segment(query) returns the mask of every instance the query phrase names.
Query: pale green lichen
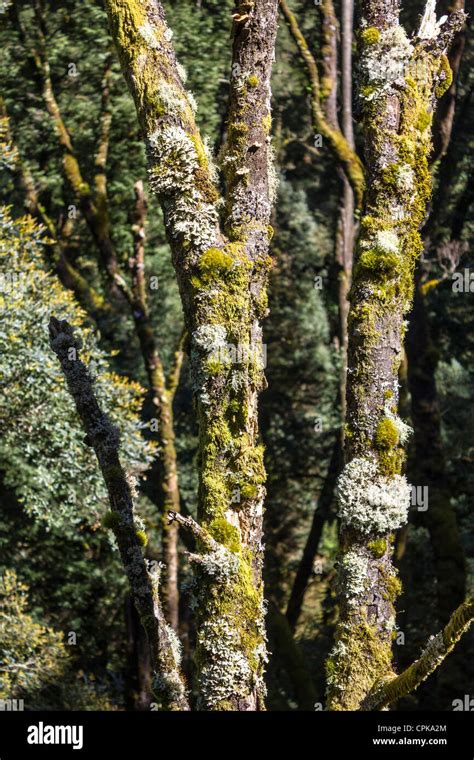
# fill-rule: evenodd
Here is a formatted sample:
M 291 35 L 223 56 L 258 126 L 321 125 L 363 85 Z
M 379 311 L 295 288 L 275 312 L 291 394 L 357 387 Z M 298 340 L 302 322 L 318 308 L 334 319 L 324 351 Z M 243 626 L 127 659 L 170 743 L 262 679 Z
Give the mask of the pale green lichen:
M 201 153 L 196 142 L 180 126 L 161 126 L 147 137 L 147 150 L 150 164 L 149 175 L 150 186 L 167 209 L 169 228 L 174 238 L 182 240 L 196 252 L 203 251 L 214 246 L 218 227 L 218 212 L 214 197 L 210 196 L 207 203 L 203 198 L 203 194 L 197 186 L 197 180 L 202 163 L 208 159 L 203 148 Z
M 356 606 L 359 602 L 359 597 L 364 593 L 367 583 L 369 564 L 368 558 L 365 551 L 353 549 L 343 554 L 339 564 L 339 581 L 341 592 L 349 606 Z
M 402 26 L 394 26 L 380 32 L 378 40 L 364 41 L 363 35 L 368 33 L 373 38 L 370 29 L 364 30 L 362 34 L 362 39 L 365 43 L 365 47 L 361 62 L 362 72 L 365 79 L 365 87 L 373 87 L 370 93 L 366 92 L 364 96 L 366 100 L 370 101 L 380 96 L 394 85 L 399 83 L 403 85 L 404 76 L 408 65 L 411 59 L 414 49 Z
M 400 475 L 385 476 L 380 473 L 376 463 L 372 460 L 360 458 L 355 458 L 344 467 L 338 481 L 337 491 L 338 503 L 338 514 L 344 526 L 353 528 L 364 534 L 383 534 L 398 529 L 406 522 L 411 499 L 411 489 L 404 476 Z

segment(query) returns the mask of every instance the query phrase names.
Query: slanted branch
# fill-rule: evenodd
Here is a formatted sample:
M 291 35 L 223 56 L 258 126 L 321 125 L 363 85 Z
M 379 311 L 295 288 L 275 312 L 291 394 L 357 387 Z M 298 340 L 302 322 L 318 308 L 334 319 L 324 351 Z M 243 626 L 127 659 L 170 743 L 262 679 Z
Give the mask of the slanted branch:
M 468 599 L 455 610 L 445 628 L 435 636 L 431 637 L 420 657 L 402 673 L 391 680 L 378 685 L 368 696 L 362 704 L 360 709 L 373 711 L 381 710 L 394 702 L 416 690 L 425 679 L 439 667 L 461 637 L 469 628 L 474 619 L 474 599 Z
M 50 344 L 58 358 L 67 383 L 68 389 L 75 402 L 76 408 L 86 435 L 85 442 L 94 449 L 107 488 L 111 511 L 109 523 L 116 537 L 123 565 L 128 578 L 133 599 L 148 639 L 155 678 L 154 691 L 163 709 L 174 710 L 190 710 L 185 687 L 180 671 L 176 649 L 173 645 L 173 633 L 166 623 L 158 596 L 157 579 L 152 576 L 142 552 L 143 537 L 135 526 L 133 497 L 130 485 L 119 458 L 120 434 L 100 406 L 94 391 L 93 382 L 87 367 L 79 358 L 81 343 L 67 321 L 60 321 L 52 316 L 49 324 Z

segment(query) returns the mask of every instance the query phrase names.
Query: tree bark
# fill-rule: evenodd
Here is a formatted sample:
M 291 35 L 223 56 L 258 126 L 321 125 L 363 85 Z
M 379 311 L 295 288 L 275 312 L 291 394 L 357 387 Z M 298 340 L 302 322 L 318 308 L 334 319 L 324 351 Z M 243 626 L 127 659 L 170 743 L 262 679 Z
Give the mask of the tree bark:
M 338 236 L 339 244 L 336 253 L 336 258 L 340 267 L 339 278 L 339 306 L 340 338 L 342 359 L 341 364 L 340 388 L 342 429 L 341 434 L 343 441 L 344 435 L 344 425 L 346 414 L 346 384 L 347 372 L 348 328 L 347 324 L 349 309 L 348 297 L 352 279 L 353 253 L 356 231 L 354 217 L 355 208 L 354 193 L 346 174 L 342 176 L 343 188 L 342 201 L 340 211 Z M 351 150 L 356 153 L 353 127 L 352 110 L 352 55 L 353 33 L 353 0 L 343 0 L 341 11 L 341 90 L 342 132 Z
M 264 693 L 263 672 L 266 656 L 262 583 L 261 579 L 264 484 L 263 450 L 258 441 L 257 396 L 264 383 L 260 321 L 266 314 L 266 281 L 271 262 L 268 251 L 271 198 L 274 179 L 270 153 L 270 76 L 275 44 L 277 0 L 263 0 L 257 4 L 237 3 L 234 15 L 233 74 L 226 145 L 221 159 L 227 187 L 224 231 L 219 225 L 219 197 L 210 160 L 195 124 L 192 99 L 185 91 L 160 3 L 154 0 L 138 5 L 119 0 L 105 0 L 110 24 L 125 76 L 133 96 L 148 152 L 150 185 L 161 203 L 185 314 L 199 426 L 199 455 L 200 477 L 198 515 L 201 525 L 217 542 L 217 548 L 204 548 L 202 554 L 191 556 L 196 572 L 198 627 L 196 657 L 200 690 L 200 707 L 210 710 L 262 710 Z
M 179 378 L 182 359 L 181 340 L 176 353 L 174 366 L 169 381 L 166 379 L 149 313 L 145 276 L 145 250 L 147 205 L 143 189 L 143 183 L 140 181 L 135 184 L 134 241 L 134 252 L 130 262 L 132 285 L 127 295 L 132 314 L 151 393 L 152 406 L 151 421 L 158 428 L 156 437 L 160 447 L 158 473 L 158 479 L 161 489 L 160 506 L 161 510 L 163 561 L 165 566 L 163 570 L 162 597 L 166 618 L 173 628 L 178 632 L 179 618 L 178 549 L 178 536 L 177 525 L 169 523 L 166 516 L 170 510 L 180 512 L 180 501 L 173 417 L 173 401 Z
M 57 356 L 66 379 L 69 392 L 73 398 L 86 435 L 85 443 L 94 449 L 107 489 L 111 510 L 105 522 L 114 532 L 135 605 L 148 638 L 154 676 L 153 689 L 161 708 L 171 710 L 189 710 L 185 687 L 180 670 L 179 650 L 174 633 L 165 621 L 158 594 L 158 577 L 151 572 L 142 553 L 142 548 L 146 543 L 146 536 L 135 516 L 131 483 L 123 469 L 119 459 L 120 434 L 99 406 L 87 367 L 79 358 L 80 344 L 69 324 L 51 317 L 49 330 L 51 347 Z
M 439 27 L 429 1 L 416 38 L 410 41 L 399 23 L 399 0 L 363 0 L 361 10 L 363 21 L 358 32 L 361 48 L 361 89 L 367 175 L 367 190 L 350 299 L 345 466 L 338 482 L 338 509 L 341 522 L 338 586 L 340 615 L 336 631 L 336 642 L 327 664 L 329 710 L 357 710 L 376 682 L 391 675 L 392 647 L 391 643 L 395 617 L 394 604 L 401 588 L 392 560 L 393 532 L 405 523 L 412 492 L 401 472 L 408 429 L 398 416 L 398 375 L 405 329 L 404 318 L 412 304 L 414 265 L 422 249 L 420 232 L 432 186 L 428 163 L 431 146 L 431 123 L 435 100 L 449 84 L 449 67 L 444 51 L 464 19 L 462 12 L 453 14 Z

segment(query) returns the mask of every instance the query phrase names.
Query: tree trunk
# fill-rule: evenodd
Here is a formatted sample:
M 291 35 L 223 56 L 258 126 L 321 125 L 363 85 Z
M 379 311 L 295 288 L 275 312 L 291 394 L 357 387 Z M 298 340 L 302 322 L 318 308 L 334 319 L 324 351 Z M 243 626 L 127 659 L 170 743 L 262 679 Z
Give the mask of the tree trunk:
M 408 428 L 398 416 L 398 376 L 405 326 L 404 318 L 412 304 L 414 265 L 422 249 L 420 231 L 432 185 L 427 162 L 431 148 L 431 122 L 435 99 L 449 83 L 449 65 L 443 52 L 463 19 L 455 13 L 439 28 L 429 0 L 417 37 L 410 42 L 399 22 L 399 0 L 363 0 L 361 11 L 363 22 L 358 30 L 361 49 L 361 88 L 367 172 L 367 191 L 354 272 L 349 319 L 349 342 L 345 452 L 346 463 L 338 483 L 339 515 L 341 522 L 338 586 L 340 613 L 334 648 L 328 660 L 328 707 L 334 710 L 358 709 L 376 683 L 393 676 L 391 662 L 396 599 L 401 590 L 392 561 L 393 532 L 405 524 L 411 495 L 409 485 L 401 473 Z
M 238 4 L 234 15 L 234 41 L 228 136 L 222 159 L 227 188 L 224 233 L 219 226 L 219 200 L 210 159 L 195 124 L 192 99 L 184 89 L 160 2 L 152 0 L 140 6 L 120 0 L 105 0 L 112 32 L 146 141 L 151 186 L 161 203 L 181 294 L 190 346 L 191 367 L 199 425 L 199 457 L 200 477 L 198 515 L 202 531 L 215 541 L 197 546 L 203 552 L 191 556 L 196 571 L 197 621 L 197 666 L 200 689 L 200 707 L 210 710 L 262 710 L 264 693 L 263 672 L 266 655 L 262 580 L 261 576 L 264 485 L 263 449 L 258 440 L 257 396 L 264 383 L 260 321 L 266 314 L 266 279 L 271 263 L 268 250 L 273 172 L 269 153 L 270 109 L 270 77 L 276 30 L 277 0 L 263 0 L 256 5 Z M 190 528 L 189 520 L 181 520 L 181 526 Z

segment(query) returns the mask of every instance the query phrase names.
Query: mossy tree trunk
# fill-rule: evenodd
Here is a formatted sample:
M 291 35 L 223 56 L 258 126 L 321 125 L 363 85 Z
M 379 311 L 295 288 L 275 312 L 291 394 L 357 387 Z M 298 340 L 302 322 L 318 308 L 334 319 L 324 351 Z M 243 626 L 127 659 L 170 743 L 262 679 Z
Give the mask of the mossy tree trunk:
M 153 693 L 161 710 L 185 711 L 189 709 L 186 689 L 180 666 L 180 649 L 175 632 L 166 622 L 158 595 L 159 575 L 147 562 L 142 551 L 147 542 L 147 536 L 135 513 L 132 482 L 123 469 L 119 456 L 120 444 L 120 432 L 112 423 L 99 404 L 88 368 L 80 359 L 81 342 L 75 337 L 73 328 L 65 321 L 59 321 L 52 315 L 49 326 L 50 344 L 58 359 L 85 433 L 84 442 L 93 448 L 107 489 L 110 510 L 103 523 L 113 530 L 136 609 L 148 640 L 153 674 Z
M 224 224 L 220 221 L 221 209 L 211 159 L 195 124 L 193 100 L 183 86 L 183 69 L 177 64 L 162 7 L 157 1 L 105 0 L 111 28 L 127 82 L 133 96 L 148 152 L 150 185 L 161 203 L 181 294 L 190 347 L 191 368 L 199 423 L 199 553 L 191 555 L 195 568 L 198 624 L 196 660 L 200 690 L 200 706 L 205 709 L 252 710 L 263 709 L 263 672 L 266 655 L 263 597 L 261 573 L 264 484 L 263 448 L 258 441 L 257 396 L 264 383 L 260 320 L 266 315 L 266 278 L 272 262 L 268 254 L 272 186 L 274 182 L 270 152 L 270 77 L 276 33 L 277 0 L 236 3 L 229 115 L 222 164 L 226 185 Z M 193 525 L 189 520 L 180 520 L 184 529 Z
M 358 35 L 361 53 L 360 92 L 363 109 L 367 187 L 350 299 L 345 466 L 338 483 L 338 506 L 341 525 L 338 583 L 340 614 L 334 648 L 328 660 L 328 708 L 335 710 L 358 709 L 376 684 L 392 676 L 392 637 L 395 621 L 395 602 L 401 587 L 392 563 L 393 532 L 405 523 L 412 493 L 402 471 L 404 460 L 404 446 L 409 430 L 398 416 L 398 375 L 407 316 L 413 299 L 414 267 L 422 248 L 419 230 L 425 216 L 431 188 L 428 160 L 431 147 L 431 122 L 436 100 L 450 84 L 450 70 L 444 51 L 463 20 L 463 14 L 453 14 L 440 26 L 436 20 L 433 1 L 429 0 L 417 36 L 410 40 L 399 23 L 399 0 L 363 0 Z

